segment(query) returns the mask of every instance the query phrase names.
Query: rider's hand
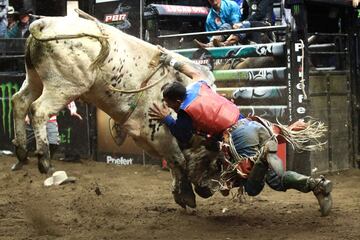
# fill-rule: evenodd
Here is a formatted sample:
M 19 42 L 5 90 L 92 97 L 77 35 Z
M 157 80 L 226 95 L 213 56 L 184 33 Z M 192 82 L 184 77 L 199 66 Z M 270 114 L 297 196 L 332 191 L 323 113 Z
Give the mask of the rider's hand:
M 165 117 L 169 115 L 170 113 L 170 109 L 164 104 L 161 106 L 160 106 L 155 103 L 152 105 L 154 106 L 149 108 L 149 113 L 150 119 L 154 120 L 163 121 Z
M 165 53 L 162 53 L 160 57 L 159 62 L 167 65 L 171 65 L 171 61 L 174 61 L 172 57 L 168 54 L 164 52 Z

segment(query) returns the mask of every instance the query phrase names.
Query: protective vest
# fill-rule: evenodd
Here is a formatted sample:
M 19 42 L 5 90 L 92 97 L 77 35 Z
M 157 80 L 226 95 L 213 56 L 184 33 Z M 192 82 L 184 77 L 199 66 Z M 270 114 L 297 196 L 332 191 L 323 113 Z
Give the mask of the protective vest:
M 186 112 L 191 118 L 193 122 L 193 127 L 198 131 L 204 133 L 213 135 L 222 133 L 226 129 L 232 126 L 238 121 L 240 113 L 236 105 L 230 101 L 214 92 L 207 84 L 205 81 L 200 81 L 190 85 L 187 89 L 187 95 L 184 101 L 181 105 L 180 108 Z

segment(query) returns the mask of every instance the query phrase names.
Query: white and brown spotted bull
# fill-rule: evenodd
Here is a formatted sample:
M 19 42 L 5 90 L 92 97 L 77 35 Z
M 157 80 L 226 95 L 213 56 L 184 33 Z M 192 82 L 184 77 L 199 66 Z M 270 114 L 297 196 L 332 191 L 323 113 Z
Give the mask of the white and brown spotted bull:
M 46 123 L 50 116 L 56 114 L 70 102 L 79 98 L 98 107 L 109 115 L 126 130 L 136 143 L 151 155 L 167 159 L 172 167 L 174 200 L 183 207 L 187 206 L 195 207 L 195 197 L 185 171 L 186 160 L 175 139 L 167 129 L 155 121 L 149 120 L 148 111 L 153 102 L 162 102 L 162 87 L 166 84 L 177 79 L 186 85 L 192 80 L 178 73 L 171 68 L 167 68 L 158 63 L 161 51 L 157 47 L 132 36 L 126 34 L 112 27 L 90 19 L 61 17 L 50 17 L 37 20 L 31 24 L 30 29 L 31 34 L 27 41 L 25 57 L 26 63 L 26 78 L 19 92 L 12 97 L 15 132 L 14 144 L 18 161 L 13 167 L 13 171 L 19 169 L 27 162 L 26 137 L 24 117 L 30 110 L 36 141 L 36 152 L 38 159 L 38 167 L 41 173 L 48 173 L 52 171 L 49 156 L 49 150 L 46 131 Z M 205 151 L 199 152 L 200 147 L 196 149 L 194 154 L 199 158 L 209 157 L 216 158 L 217 154 L 209 153 Z M 191 61 L 174 53 L 173 57 L 181 61 Z M 185 154 L 189 157 L 193 156 L 191 150 Z M 213 80 L 211 72 L 208 79 Z M 207 162 L 213 165 L 211 159 Z

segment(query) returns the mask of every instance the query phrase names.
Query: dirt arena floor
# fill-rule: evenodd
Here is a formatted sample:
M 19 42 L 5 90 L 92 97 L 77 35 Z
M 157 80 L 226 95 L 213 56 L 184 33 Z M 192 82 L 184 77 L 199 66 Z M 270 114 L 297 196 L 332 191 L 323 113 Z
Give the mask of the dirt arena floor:
M 353 170 L 334 174 L 327 176 L 336 184 L 333 193 L 334 204 L 332 214 L 327 217 L 320 217 L 317 202 L 312 193 L 304 194 L 294 191 L 283 193 L 275 192 L 267 188 L 256 198 L 248 198 L 242 203 L 235 199 L 217 194 L 209 199 L 197 199 L 197 209 L 193 211 L 183 210 L 174 203 L 170 192 L 171 186 L 170 173 L 152 165 L 147 166 L 137 165 L 124 167 L 89 161 L 81 163 L 69 163 L 54 161 L 57 170 L 65 170 L 68 174 L 78 178 L 77 183 L 47 188 L 43 186 L 44 175 L 39 174 L 34 160 L 23 170 L 16 172 L 10 172 L 9 168 L 16 159 L 12 157 L 0 157 L 0 239 L 133 239 L 217 239 L 328 239 L 360 239 L 360 170 Z

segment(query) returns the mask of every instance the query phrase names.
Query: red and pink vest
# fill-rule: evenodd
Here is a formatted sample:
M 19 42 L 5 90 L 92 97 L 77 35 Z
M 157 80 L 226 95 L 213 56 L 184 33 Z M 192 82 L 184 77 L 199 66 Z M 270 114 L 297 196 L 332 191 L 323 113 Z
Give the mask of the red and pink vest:
M 191 118 L 193 121 L 193 127 L 198 131 L 204 133 L 213 135 L 222 133 L 225 130 L 233 125 L 238 121 L 240 114 L 238 107 L 226 98 L 221 96 L 215 92 L 209 87 L 205 81 L 199 81 L 187 87 L 187 96 L 183 103 L 181 104 L 180 109 L 184 110 Z

